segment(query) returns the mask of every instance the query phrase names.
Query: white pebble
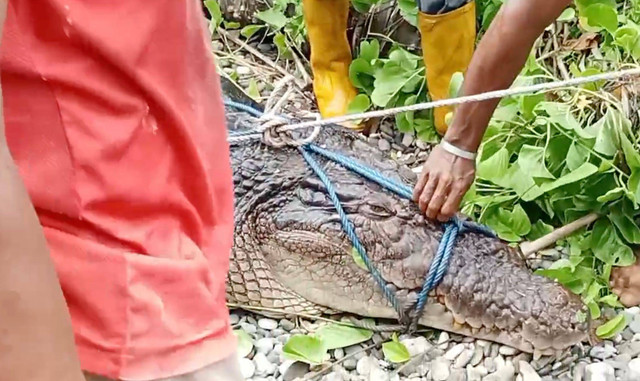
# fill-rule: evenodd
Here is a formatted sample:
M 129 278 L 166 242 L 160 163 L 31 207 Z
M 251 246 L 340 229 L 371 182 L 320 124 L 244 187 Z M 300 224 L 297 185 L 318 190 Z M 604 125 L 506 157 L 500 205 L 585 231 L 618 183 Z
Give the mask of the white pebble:
M 267 354 L 273 350 L 274 346 L 274 339 L 272 338 L 262 338 L 258 340 L 257 340 L 254 345 L 258 353 L 262 353 L 266 355 Z
M 535 370 L 529 363 L 524 361 L 521 361 L 518 363 L 519 367 L 520 374 L 522 377 L 522 381 L 540 381 L 541 377 L 539 376 Z
M 239 75 L 247 75 L 251 74 L 251 70 L 249 67 L 243 66 L 238 66 L 236 69 L 236 73 Z
M 456 359 L 465 349 L 465 345 L 463 344 L 457 344 L 450 349 L 445 353 L 444 358 L 450 361 L 452 361 Z
M 432 362 L 431 367 L 431 375 L 434 381 L 443 381 L 447 380 L 450 374 L 450 362 L 444 358 L 438 358 Z
M 513 356 L 519 353 L 520 352 L 516 349 L 512 347 L 508 346 L 501 346 L 499 349 L 499 353 L 505 356 Z
M 344 349 L 340 348 L 336 348 L 338 349 L 335 349 L 333 354 L 335 359 L 338 360 L 342 359 L 345 356 Z
M 358 360 L 356 367 L 356 371 L 359 375 L 364 376 L 368 376 L 371 372 L 372 367 L 374 366 L 373 364 L 375 360 L 368 356 L 365 356 Z
M 629 372 L 632 374 L 629 374 L 630 379 L 640 379 L 640 357 L 639 357 L 629 361 L 628 366 Z
M 468 367 L 467 365 L 467 381 L 481 381 L 483 377 L 487 375 L 488 373 L 487 369 L 483 366 L 479 366 L 475 367 L 469 365 Z
M 277 367 L 276 364 L 271 363 L 263 353 L 258 353 L 254 356 L 253 360 L 255 364 L 255 371 L 258 376 L 265 376 L 272 375 L 275 371 Z
M 277 328 L 278 324 L 275 320 L 269 319 L 267 318 L 263 318 L 258 320 L 258 326 L 263 329 L 266 330 L 270 331 Z
M 295 361 L 293 360 L 286 360 L 283 362 L 278 366 L 279 374 L 284 375 L 289 368 Z
M 245 358 L 240 358 L 239 360 L 241 373 L 245 379 L 249 379 L 253 377 L 255 373 L 256 369 L 256 367 L 253 362 L 249 359 Z
M 437 344 L 439 345 L 447 343 L 449 340 L 449 334 L 446 332 L 441 332 L 441 333 L 438 339 Z
M 431 345 L 425 337 L 420 336 L 418 337 L 401 340 L 401 343 L 405 345 L 412 358 L 416 356 L 424 353 L 431 348 Z
M 376 366 L 373 366 L 371 370 L 368 380 L 371 381 L 389 381 L 390 378 L 386 371 Z
M 606 363 L 601 362 L 599 363 L 593 363 L 586 366 L 585 371 L 585 381 L 615 381 L 615 373 L 614 368 L 610 365 Z

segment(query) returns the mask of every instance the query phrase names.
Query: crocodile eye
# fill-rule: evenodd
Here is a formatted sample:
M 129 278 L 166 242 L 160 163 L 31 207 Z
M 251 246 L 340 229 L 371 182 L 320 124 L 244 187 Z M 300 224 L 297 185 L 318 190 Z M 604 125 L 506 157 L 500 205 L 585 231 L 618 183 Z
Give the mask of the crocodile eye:
M 372 204 L 366 203 L 361 207 L 360 211 L 366 215 L 370 217 L 384 218 L 391 217 L 394 213 L 386 207 L 382 205 L 378 204 Z

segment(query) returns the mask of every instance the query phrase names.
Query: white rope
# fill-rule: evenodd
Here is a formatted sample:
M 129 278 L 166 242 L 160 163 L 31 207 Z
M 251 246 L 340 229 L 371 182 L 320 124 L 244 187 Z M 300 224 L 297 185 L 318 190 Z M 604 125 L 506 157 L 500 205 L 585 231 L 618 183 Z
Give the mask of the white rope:
M 329 118 L 325 119 L 294 123 L 278 128 L 278 132 L 290 131 L 299 129 L 317 127 L 333 124 L 341 124 L 346 122 L 394 115 L 405 112 L 426 110 L 446 106 L 450 106 L 502 98 L 516 95 L 520 95 L 563 88 L 576 86 L 588 83 L 611 80 L 627 77 L 640 76 L 640 67 L 622 70 L 606 73 L 539 84 L 487 92 L 478 94 L 421 103 L 412 105 L 372 111 Z M 249 136 L 253 138 L 262 136 L 257 134 L 234 137 L 230 137 L 229 142 L 234 142 L 245 140 Z M 260 131 L 259 127 L 256 131 Z

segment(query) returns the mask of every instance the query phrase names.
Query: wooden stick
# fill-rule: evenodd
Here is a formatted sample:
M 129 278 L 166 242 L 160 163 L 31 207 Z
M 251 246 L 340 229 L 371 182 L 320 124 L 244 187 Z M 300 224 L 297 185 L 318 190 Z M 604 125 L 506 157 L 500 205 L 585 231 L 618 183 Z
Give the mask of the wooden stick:
M 554 244 L 559 240 L 565 238 L 581 228 L 585 227 L 594 222 L 599 218 L 599 215 L 595 213 L 591 213 L 581 218 L 555 230 L 548 234 L 532 242 L 524 242 L 520 244 L 520 248 L 524 256 L 526 257 L 538 251 L 548 247 Z

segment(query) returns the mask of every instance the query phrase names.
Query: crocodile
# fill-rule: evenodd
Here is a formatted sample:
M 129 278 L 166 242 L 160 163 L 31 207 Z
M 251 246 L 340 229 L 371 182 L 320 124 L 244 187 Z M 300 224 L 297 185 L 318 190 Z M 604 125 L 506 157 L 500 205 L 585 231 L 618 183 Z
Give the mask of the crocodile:
M 354 260 L 351 242 L 344 233 L 338 215 L 321 182 L 294 147 L 275 148 L 254 140 L 231 144 L 230 151 L 235 191 L 235 234 L 227 285 L 227 301 L 232 304 L 286 314 L 322 315 L 340 312 L 364 317 L 395 319 L 397 313 L 379 290 L 370 273 Z M 590 325 L 581 318 L 586 308 L 580 298 L 553 280 L 533 274 L 517 249 L 498 239 L 474 233 L 464 233 L 457 240 L 447 273 L 436 289 L 431 291 L 427 305 L 419 319 L 419 325 L 511 346 L 525 352 L 557 353 L 589 338 Z M 334 184 L 341 201 L 372 261 L 388 284 L 408 308 L 414 304 L 443 233 L 443 225 L 424 218 L 415 204 L 394 194 L 334 163 L 317 158 Z M 411 184 L 416 181 L 416 174 L 372 145 L 359 134 L 334 125 L 322 128 L 314 143 L 328 149 L 345 154 L 395 180 Z M 228 110 L 227 115 L 228 128 L 233 133 L 255 125 L 256 121 L 245 113 Z M 293 138 L 303 138 L 309 131 L 292 131 Z

